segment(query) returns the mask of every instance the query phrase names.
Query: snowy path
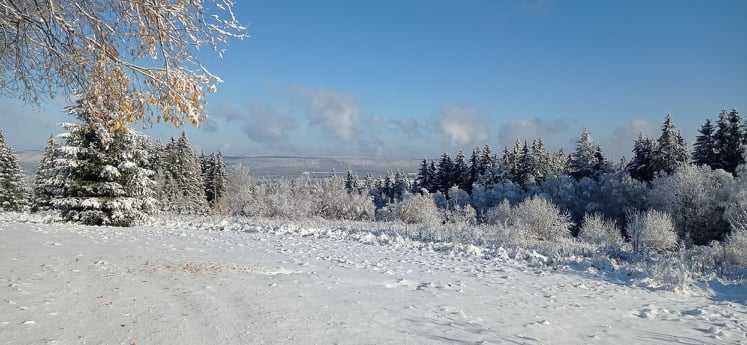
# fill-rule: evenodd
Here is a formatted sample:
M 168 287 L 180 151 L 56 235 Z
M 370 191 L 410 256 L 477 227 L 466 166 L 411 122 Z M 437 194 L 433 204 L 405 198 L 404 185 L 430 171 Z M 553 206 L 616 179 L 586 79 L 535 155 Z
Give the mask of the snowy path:
M 742 304 L 622 286 L 570 273 L 556 273 L 474 257 L 452 257 L 439 253 L 348 241 L 262 233 L 250 233 L 80 227 L 66 225 L 0 224 L 0 344 L 464 344 L 747 344 L 747 307 Z

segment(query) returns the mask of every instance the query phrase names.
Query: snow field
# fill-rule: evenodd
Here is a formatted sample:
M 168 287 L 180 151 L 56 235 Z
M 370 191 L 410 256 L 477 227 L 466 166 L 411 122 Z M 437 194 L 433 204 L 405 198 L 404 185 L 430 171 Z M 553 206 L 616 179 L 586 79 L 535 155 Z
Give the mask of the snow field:
M 704 291 L 684 295 L 618 284 L 581 271 L 558 270 L 503 258 L 478 256 L 474 249 L 446 252 L 404 241 L 381 245 L 362 234 L 358 240 L 313 235 L 320 231 L 292 226 L 270 228 L 265 225 L 243 226 L 244 232 L 198 230 L 178 223 L 130 228 L 88 227 L 74 225 L 0 223 L 0 342 L 10 344 L 451 344 L 647 344 L 676 343 L 699 344 L 747 344 L 747 310 L 743 300 L 716 298 Z

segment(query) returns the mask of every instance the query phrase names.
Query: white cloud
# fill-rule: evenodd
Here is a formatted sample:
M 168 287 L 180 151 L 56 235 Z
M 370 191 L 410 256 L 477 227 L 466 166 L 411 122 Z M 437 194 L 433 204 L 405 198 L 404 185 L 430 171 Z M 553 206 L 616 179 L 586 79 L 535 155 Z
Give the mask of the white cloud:
M 516 140 L 527 140 L 541 138 L 546 141 L 553 136 L 561 135 L 565 135 L 569 127 L 567 122 L 561 119 L 545 120 L 537 117 L 525 119 L 513 120 L 502 125 L 499 131 L 499 139 L 502 146 L 512 146 Z
M 450 105 L 442 108 L 440 112 L 440 116 L 437 122 L 438 127 L 442 134 L 448 141 L 450 145 L 462 146 L 475 144 L 483 142 L 487 140 L 489 131 L 487 122 L 478 115 L 474 109 L 455 105 Z
M 254 142 L 269 147 L 290 147 L 289 134 L 298 127 L 296 119 L 287 114 L 278 111 L 274 108 L 270 106 L 262 104 L 251 104 L 244 108 L 229 108 L 217 114 L 229 123 L 237 123 L 242 133 L 248 138 Z M 215 122 L 211 126 L 216 127 Z
M 330 90 L 322 89 L 308 89 L 304 92 L 308 99 L 308 113 L 310 124 L 321 128 L 331 134 L 337 139 L 348 142 L 353 140 L 357 133 L 357 123 L 360 117 L 360 109 L 356 101 L 353 97 Z

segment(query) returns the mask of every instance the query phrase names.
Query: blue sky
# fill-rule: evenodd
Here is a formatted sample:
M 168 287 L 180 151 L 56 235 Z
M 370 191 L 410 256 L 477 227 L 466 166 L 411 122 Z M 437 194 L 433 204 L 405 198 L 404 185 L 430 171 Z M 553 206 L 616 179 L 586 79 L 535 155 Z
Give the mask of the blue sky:
M 443 150 L 453 151 L 487 143 L 496 146 L 541 135 L 551 147 L 568 147 L 583 126 L 588 128 L 610 156 L 629 155 L 630 141 L 641 132 L 655 135 L 665 114 L 669 111 L 690 142 L 705 117 L 714 117 L 723 108 L 747 109 L 747 1 L 531 1 L 240 1 L 236 10 L 252 37 L 232 43 L 222 61 L 205 54 L 204 62 L 226 81 L 208 100 L 209 123 L 199 129 L 186 129 L 198 147 L 207 150 L 221 149 L 230 154 L 278 154 L 372 156 L 399 158 L 433 157 Z M 8 120 L 3 122 L 9 141 L 20 150 L 37 148 L 65 117 L 61 110 L 64 100 L 45 102 L 39 110 L 5 98 Z M 158 136 L 174 135 L 179 131 L 161 126 L 147 131 Z

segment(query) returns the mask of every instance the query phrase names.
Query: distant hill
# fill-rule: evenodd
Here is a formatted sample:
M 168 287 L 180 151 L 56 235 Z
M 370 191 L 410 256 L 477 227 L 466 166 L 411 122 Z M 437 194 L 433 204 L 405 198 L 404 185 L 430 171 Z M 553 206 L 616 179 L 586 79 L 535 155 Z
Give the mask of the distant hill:
M 374 158 L 336 157 L 273 156 L 227 156 L 226 160 L 228 165 L 237 165 L 242 164 L 247 165 L 255 176 L 274 177 L 286 177 L 310 175 L 315 176 L 329 176 L 333 174 L 343 175 L 349 170 L 358 175 L 365 175 L 380 176 L 392 171 L 402 170 L 408 173 L 416 173 L 419 160 L 390 160 Z
M 248 167 L 254 176 L 263 177 L 272 177 L 315 176 L 322 177 L 334 174 L 343 175 L 349 170 L 360 176 L 369 175 L 380 176 L 392 171 L 402 170 L 408 173 L 416 173 L 419 160 L 390 160 L 374 158 L 336 157 L 273 156 L 226 156 L 226 161 L 229 166 L 236 166 L 242 164 Z M 32 176 L 37 170 L 41 155 L 41 151 L 24 151 L 17 153 L 25 173 Z

